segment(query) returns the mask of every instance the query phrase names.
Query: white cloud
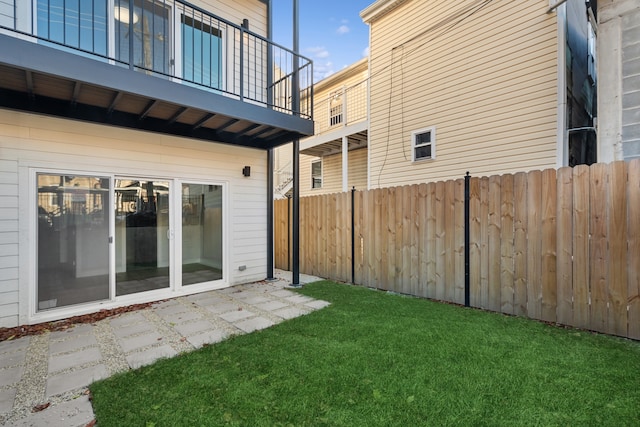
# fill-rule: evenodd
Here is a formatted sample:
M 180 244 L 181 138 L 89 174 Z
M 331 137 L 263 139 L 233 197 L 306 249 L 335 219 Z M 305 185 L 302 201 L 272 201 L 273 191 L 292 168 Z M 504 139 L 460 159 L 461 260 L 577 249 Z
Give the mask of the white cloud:
M 318 47 L 311 47 L 306 49 L 306 50 L 309 54 L 315 58 L 319 59 L 328 58 L 330 55 L 328 51 L 325 47 L 321 46 L 316 46 Z
M 363 57 L 368 57 L 369 55 L 370 49 L 368 45 L 363 51 L 362 54 Z
M 337 34 L 342 35 L 348 33 L 349 33 L 350 29 L 347 25 L 342 25 L 336 30 Z

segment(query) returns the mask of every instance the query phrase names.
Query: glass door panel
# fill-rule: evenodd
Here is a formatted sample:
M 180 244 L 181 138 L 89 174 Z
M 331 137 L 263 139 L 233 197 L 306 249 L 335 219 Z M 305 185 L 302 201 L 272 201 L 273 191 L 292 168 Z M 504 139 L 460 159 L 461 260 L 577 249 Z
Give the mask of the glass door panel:
M 103 177 L 59 175 L 55 174 L 37 174 L 37 182 L 38 224 L 37 229 L 38 265 L 37 280 L 37 310 L 41 311 L 58 307 L 109 299 L 109 226 L 110 216 L 109 199 L 110 183 L 109 178 Z
M 169 182 L 163 181 L 128 179 L 116 179 L 115 184 L 115 218 L 116 292 L 118 296 L 170 287 L 169 190 Z
M 184 183 L 182 189 L 182 285 L 189 285 L 222 279 L 223 275 L 222 232 L 222 186 Z

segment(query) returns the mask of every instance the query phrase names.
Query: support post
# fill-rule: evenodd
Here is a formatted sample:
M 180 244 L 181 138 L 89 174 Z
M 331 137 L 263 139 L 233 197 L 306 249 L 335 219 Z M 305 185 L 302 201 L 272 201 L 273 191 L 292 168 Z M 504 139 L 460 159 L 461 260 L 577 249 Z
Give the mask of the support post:
M 292 255 L 292 287 L 300 287 L 299 257 L 299 221 L 300 217 L 299 194 L 299 139 L 295 139 L 293 143 L 293 187 L 292 238 L 293 242 Z M 293 65 L 292 94 L 292 109 L 294 115 L 300 115 L 300 110 L 299 67 L 299 12 L 298 8 L 299 4 L 299 0 L 293 0 L 293 52 L 294 50 Z
M 465 281 L 464 300 L 465 307 L 470 307 L 470 175 L 468 170 L 464 178 L 464 236 L 465 242 L 464 251 L 465 273 Z
M 342 191 L 344 192 L 348 191 L 348 155 L 349 157 L 348 150 L 348 137 L 343 135 L 342 140 Z
M 271 280 L 274 279 L 274 148 L 267 149 L 267 170 L 268 168 L 267 177 L 267 280 Z

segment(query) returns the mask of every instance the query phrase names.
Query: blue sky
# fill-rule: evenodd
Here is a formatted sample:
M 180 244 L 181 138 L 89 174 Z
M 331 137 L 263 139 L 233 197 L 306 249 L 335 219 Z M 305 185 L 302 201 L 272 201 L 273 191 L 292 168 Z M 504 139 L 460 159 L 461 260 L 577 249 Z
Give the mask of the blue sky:
M 364 24 L 359 15 L 361 11 L 374 2 L 374 0 L 299 0 L 299 18 L 300 28 L 299 41 L 301 54 L 313 60 L 315 79 L 317 81 L 332 74 L 357 61 L 367 54 L 368 44 L 368 26 Z M 293 20 L 292 9 L 293 0 L 273 0 L 273 20 L 274 24 L 273 37 L 276 42 L 292 49 L 292 24 Z

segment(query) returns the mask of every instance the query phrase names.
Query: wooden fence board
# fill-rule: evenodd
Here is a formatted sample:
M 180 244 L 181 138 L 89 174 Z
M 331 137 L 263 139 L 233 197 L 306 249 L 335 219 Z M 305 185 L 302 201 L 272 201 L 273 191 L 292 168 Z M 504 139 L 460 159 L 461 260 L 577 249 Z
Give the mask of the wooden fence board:
M 436 240 L 436 269 L 435 273 L 436 281 L 436 299 L 443 300 L 446 298 L 445 265 L 445 254 L 446 250 L 445 233 L 445 220 L 446 214 L 444 194 L 445 192 L 445 186 L 444 182 L 437 182 L 435 195 L 436 203 L 436 228 L 435 232 Z
M 394 225 L 394 221 L 397 225 L 398 217 L 398 212 L 394 208 L 394 203 L 390 198 L 391 193 L 383 190 L 382 203 L 382 219 L 384 226 L 383 231 L 384 235 L 391 236 L 399 234 Z M 393 269 L 397 269 L 397 259 L 390 246 L 386 248 L 382 247 L 383 257 L 386 261 L 381 266 L 381 278 L 394 277 Z M 386 282 L 383 285 L 383 289 L 393 290 L 397 290 L 397 283 L 386 279 L 382 279 Z M 401 192 L 400 195 L 397 188 L 395 194 L 395 204 L 402 203 Z M 389 219 L 394 212 L 396 216 L 396 220 Z M 394 248 L 396 252 L 398 249 L 397 244 Z
M 406 294 L 411 294 L 411 233 L 412 229 L 411 224 L 411 216 L 412 212 L 411 207 L 411 186 L 404 186 L 402 189 L 402 214 L 401 218 L 402 224 L 402 240 L 400 252 L 402 261 L 400 265 L 401 271 L 401 281 L 400 292 Z
M 418 291 L 417 295 L 421 297 L 428 297 L 427 291 L 428 271 L 427 267 L 428 263 L 427 232 L 428 215 L 427 192 L 428 187 L 426 183 L 421 183 L 418 188 L 418 210 L 417 217 L 419 220 L 419 240 L 418 259 L 419 263 L 418 286 Z
M 542 295 L 542 320 L 556 322 L 557 290 L 557 261 L 556 250 L 557 240 L 556 236 L 557 228 L 556 222 L 557 208 L 557 189 L 556 170 L 552 169 L 547 169 L 542 172 L 542 187 L 545 191 L 542 195 L 542 214 L 541 218 L 542 222 L 541 231 L 542 271 L 541 275 Z
M 500 256 L 501 260 L 500 265 L 500 272 L 501 302 L 500 312 L 514 315 L 514 176 L 509 174 L 502 176 L 501 183 L 501 221 Z
M 501 290 L 500 273 L 501 254 L 500 245 L 501 223 L 501 176 L 494 175 L 489 178 L 489 209 L 488 216 L 489 220 L 488 229 L 488 251 L 489 255 L 488 276 L 488 309 L 494 311 L 500 311 Z
M 371 271 L 373 259 L 373 245 L 375 229 L 374 230 L 373 211 L 373 206 L 372 199 L 374 192 L 372 191 L 365 191 L 362 196 L 362 223 L 361 232 L 363 236 L 363 261 L 362 284 L 368 287 L 374 287 L 373 282 L 371 279 Z
M 489 282 L 488 278 L 489 274 L 489 247 L 488 243 L 489 229 L 489 177 L 482 177 L 480 180 L 480 237 L 481 241 L 480 248 L 481 255 L 480 264 L 480 308 L 488 309 L 489 305 Z
M 435 299 L 437 294 L 436 290 L 437 286 L 437 241 L 436 237 L 437 231 L 437 212 L 436 183 L 429 183 L 427 186 L 427 220 L 426 241 L 427 247 L 426 251 L 427 255 L 427 288 L 426 293 L 428 298 Z
M 603 333 L 608 332 L 607 311 L 608 293 L 607 289 L 608 273 L 608 254 L 607 217 L 607 197 L 606 190 L 608 177 L 606 164 L 596 164 L 591 167 L 590 196 L 590 212 L 591 216 L 590 231 L 591 235 L 590 246 L 590 270 L 591 320 L 590 328 Z
M 572 325 L 582 328 L 589 328 L 590 324 L 590 279 L 589 258 L 590 196 L 590 168 L 584 164 L 573 168 L 573 246 L 572 250 L 573 256 L 573 320 Z
M 528 285 L 527 298 L 527 312 L 529 317 L 536 319 L 540 319 L 542 310 L 541 257 L 541 209 L 542 189 L 541 185 L 542 179 L 541 171 L 532 171 L 527 174 L 527 183 L 528 195 L 527 204 L 528 208 L 527 225 L 528 230 L 527 249 L 527 281 Z
M 517 173 L 514 177 L 514 305 L 513 309 L 515 315 L 522 316 L 527 316 L 527 289 L 528 285 L 527 278 L 527 181 L 527 173 Z
M 640 185 L 640 160 L 626 163 L 603 164 L 470 179 L 470 267 L 471 305 L 480 307 L 640 339 Z M 356 282 L 368 286 L 460 303 L 464 302 L 464 180 L 441 182 L 355 192 L 352 205 L 351 192 L 300 198 L 300 271 L 336 280 Z M 290 209 L 286 200 L 274 201 L 274 263 L 277 268 L 291 268 L 287 234 L 291 233 Z M 355 233 L 353 261 L 351 249 L 351 228 Z M 351 260 L 355 267 L 355 277 L 351 277 Z
M 454 301 L 459 304 L 464 304 L 465 300 L 465 215 L 465 196 L 464 179 L 459 179 L 455 181 L 455 206 L 454 210 L 455 214 L 455 257 L 454 261 L 455 281 L 455 297 Z
M 469 253 L 470 257 L 470 304 L 473 308 L 481 306 L 481 286 L 480 282 L 481 274 L 481 223 L 480 178 L 471 178 L 469 183 L 470 187 L 469 195 L 470 233 L 469 231 L 470 243 Z
M 361 228 L 362 224 L 362 201 L 363 191 L 356 191 L 354 194 L 354 202 L 353 206 L 354 212 L 354 222 L 353 226 L 354 230 L 354 266 L 354 276 L 352 279 L 352 284 L 363 284 L 362 272 L 363 266 L 363 261 L 362 232 Z
M 327 272 L 325 277 L 336 278 L 338 277 L 338 271 L 337 264 L 338 252 L 336 242 L 336 236 L 339 231 L 339 224 L 340 214 L 338 211 L 337 195 L 334 193 L 326 196 L 326 223 L 325 221 L 327 232 L 326 236 L 327 242 L 327 259 L 326 257 Z
M 627 209 L 628 233 L 628 250 L 627 254 L 628 270 L 627 280 L 628 328 L 628 337 L 633 339 L 640 340 L 640 159 L 629 161 L 628 168 L 627 195 L 628 199 Z
M 444 239 L 445 273 L 445 300 L 451 302 L 455 301 L 455 255 L 454 251 L 455 245 L 455 182 L 451 180 L 445 182 L 445 190 L 444 194 L 445 206 L 445 216 L 444 220 L 445 228 L 444 233 L 445 241 Z
M 557 322 L 566 325 L 571 325 L 573 321 L 573 263 L 572 259 L 573 255 L 573 170 L 569 167 L 558 169 L 557 176 L 557 271 Z
M 627 324 L 627 199 L 626 186 L 627 182 L 626 165 L 624 161 L 618 161 L 609 165 L 608 218 L 609 265 L 608 288 L 608 332 L 617 335 L 626 336 L 628 331 Z M 635 256 L 640 256 L 637 252 Z
M 420 211 L 419 204 L 419 185 L 411 185 L 411 209 L 409 217 L 411 228 L 409 232 L 411 241 L 410 254 L 410 295 L 420 295 L 419 283 L 420 271 L 420 262 L 419 258 L 420 244 L 421 224 L 425 219 L 419 215 Z

